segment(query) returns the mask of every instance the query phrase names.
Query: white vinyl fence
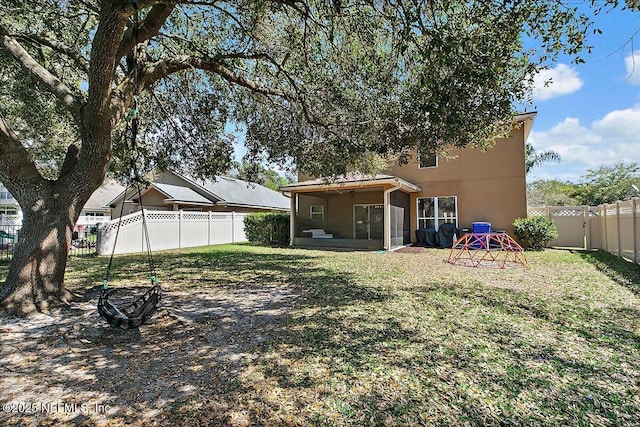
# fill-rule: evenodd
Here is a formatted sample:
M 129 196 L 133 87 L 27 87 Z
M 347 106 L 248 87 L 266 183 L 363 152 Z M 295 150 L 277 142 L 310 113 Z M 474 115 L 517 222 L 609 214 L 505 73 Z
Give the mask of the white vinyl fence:
M 585 249 L 601 249 L 632 261 L 636 263 L 640 263 L 640 198 L 634 198 L 628 201 L 618 201 L 612 204 L 604 204 L 596 207 L 582 206 L 550 207 L 529 207 L 527 216 L 546 216 L 555 224 L 559 235 L 558 239 L 551 242 L 549 246 L 560 247 L 571 247 Z
M 145 214 L 151 251 L 202 246 L 217 244 L 242 242 L 247 240 L 244 231 L 244 217 L 249 214 L 230 212 L 201 212 L 179 211 L 153 211 L 145 210 Z M 98 234 L 97 250 L 98 254 L 110 254 L 115 241 L 115 254 L 143 252 L 147 250 L 146 240 L 143 231 L 143 213 L 139 211 L 122 217 L 122 221 L 116 243 L 116 236 L 119 219 L 110 221 L 101 227 Z

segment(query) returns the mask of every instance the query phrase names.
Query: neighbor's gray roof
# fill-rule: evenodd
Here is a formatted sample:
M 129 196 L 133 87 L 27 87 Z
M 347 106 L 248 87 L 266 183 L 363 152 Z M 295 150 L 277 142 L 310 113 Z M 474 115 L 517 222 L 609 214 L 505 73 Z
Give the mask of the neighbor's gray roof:
M 109 204 L 120 194 L 124 191 L 125 187 L 116 181 L 114 180 L 106 180 L 104 184 L 94 192 L 87 202 L 84 207 L 85 210 L 104 210 L 109 208 Z
M 212 205 L 214 203 L 190 188 L 186 187 L 154 182 L 152 185 L 167 196 L 170 201 L 194 203 Z
M 220 201 L 216 204 L 249 207 L 260 207 L 284 210 L 290 209 L 290 200 L 281 194 L 264 186 L 236 179 L 225 177 L 217 177 L 216 181 L 208 180 L 203 181 L 192 180 L 203 187 Z

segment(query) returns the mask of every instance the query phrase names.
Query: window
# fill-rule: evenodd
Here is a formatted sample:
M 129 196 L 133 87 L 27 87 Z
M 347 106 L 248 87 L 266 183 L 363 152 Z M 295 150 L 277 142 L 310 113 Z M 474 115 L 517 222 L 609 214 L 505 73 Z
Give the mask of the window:
M 419 153 L 419 168 L 426 168 L 437 167 L 438 161 L 437 155 L 429 152 L 425 152 L 423 153 Z
M 9 207 L 0 207 L 0 215 L 15 216 L 17 215 L 17 211 L 15 208 Z
M 0 199 L 7 200 L 13 199 L 13 197 L 4 186 L 0 186 Z
M 310 219 L 313 221 L 323 221 L 324 219 L 324 206 L 322 205 L 312 205 L 314 206 L 310 206 Z
M 453 223 L 457 225 L 457 199 L 455 196 L 448 197 L 418 198 L 418 228 L 433 228 L 438 229 L 440 224 L 447 223 Z

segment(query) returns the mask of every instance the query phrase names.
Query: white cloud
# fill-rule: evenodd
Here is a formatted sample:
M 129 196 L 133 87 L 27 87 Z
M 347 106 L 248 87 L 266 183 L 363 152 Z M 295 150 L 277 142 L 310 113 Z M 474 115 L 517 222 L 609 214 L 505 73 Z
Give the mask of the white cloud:
M 554 68 L 542 70 L 534 76 L 533 83 L 533 98 L 536 100 L 546 100 L 578 91 L 583 86 L 584 82 L 579 76 L 577 71 L 565 64 L 559 64 Z
M 603 165 L 611 165 L 621 161 L 628 162 L 638 162 L 640 158 L 640 104 L 631 108 L 612 111 L 589 125 L 584 125 L 576 118 L 567 118 L 550 129 L 545 131 L 531 131 L 529 141 L 537 151 L 553 150 L 561 154 L 562 160 L 559 164 L 550 163 L 539 167 L 530 172 L 529 180 L 552 178 L 577 182 L 589 169 L 593 169 Z
M 640 85 L 640 51 L 636 51 L 629 55 L 625 58 L 626 72 L 626 76 L 625 78 L 628 83 L 636 85 Z

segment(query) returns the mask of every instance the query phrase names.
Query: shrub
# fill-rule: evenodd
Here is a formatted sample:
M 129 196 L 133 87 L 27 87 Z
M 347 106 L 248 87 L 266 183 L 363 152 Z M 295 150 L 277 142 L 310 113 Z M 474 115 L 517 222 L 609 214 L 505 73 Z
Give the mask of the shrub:
M 543 250 L 550 242 L 558 237 L 557 229 L 553 223 L 546 217 L 536 216 L 537 217 L 519 218 L 514 221 L 513 225 L 516 238 L 525 249 L 538 250 Z
M 290 230 L 289 225 L 290 217 L 288 213 L 251 213 L 245 217 L 244 221 L 245 231 L 245 235 L 250 242 L 255 242 L 265 244 L 288 245 L 290 237 Z

